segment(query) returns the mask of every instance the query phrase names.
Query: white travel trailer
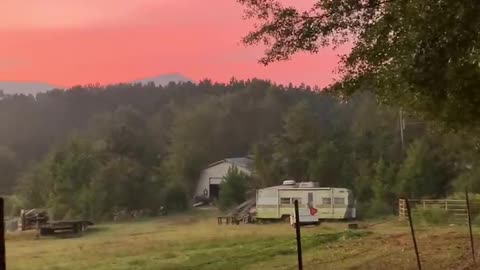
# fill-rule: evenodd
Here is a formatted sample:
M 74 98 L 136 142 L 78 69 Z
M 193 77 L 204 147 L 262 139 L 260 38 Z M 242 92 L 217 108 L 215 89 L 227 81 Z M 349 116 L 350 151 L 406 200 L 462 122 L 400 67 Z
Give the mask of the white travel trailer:
M 355 204 L 352 191 L 345 188 L 321 187 L 315 182 L 303 182 L 297 183 L 293 180 L 283 181 L 283 185 L 265 188 L 257 190 L 256 199 L 256 218 L 262 220 L 285 219 L 289 221 L 294 212 L 294 201 L 298 199 L 299 205 L 299 214 L 301 222 L 317 222 L 321 220 L 337 220 L 356 219 L 356 213 Z

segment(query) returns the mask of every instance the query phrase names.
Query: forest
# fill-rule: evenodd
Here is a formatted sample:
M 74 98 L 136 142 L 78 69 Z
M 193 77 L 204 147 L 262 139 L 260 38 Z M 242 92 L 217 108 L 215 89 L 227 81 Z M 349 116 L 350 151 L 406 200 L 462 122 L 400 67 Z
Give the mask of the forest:
M 248 182 L 248 190 L 278 184 L 287 179 L 318 181 L 323 186 L 347 187 L 354 191 L 361 215 L 368 216 L 391 214 L 399 196 L 408 196 L 412 198 L 435 198 L 449 196 L 468 187 L 474 192 L 480 192 L 478 145 L 473 131 L 447 129 L 443 125 L 417 117 L 407 111 L 403 111 L 404 124 L 400 124 L 398 107 L 381 105 L 369 90 L 358 91 L 348 98 L 340 98 L 332 91 L 304 86 L 284 86 L 261 80 L 240 81 L 233 79 L 228 83 L 214 83 L 208 79 L 195 83 L 171 83 L 166 86 L 152 84 L 122 84 L 103 86 L 96 85 L 78 86 L 65 90 L 54 90 L 36 95 L 0 95 L 0 151 L 1 193 L 9 196 L 9 212 L 22 208 L 45 207 L 51 210 L 54 218 L 89 218 L 95 220 L 110 219 L 113 212 L 119 209 L 148 209 L 154 212 L 164 205 L 171 211 L 181 211 L 190 208 L 196 180 L 201 170 L 210 163 L 229 157 L 250 155 L 254 157 L 255 174 Z M 403 141 L 400 133 L 403 125 Z

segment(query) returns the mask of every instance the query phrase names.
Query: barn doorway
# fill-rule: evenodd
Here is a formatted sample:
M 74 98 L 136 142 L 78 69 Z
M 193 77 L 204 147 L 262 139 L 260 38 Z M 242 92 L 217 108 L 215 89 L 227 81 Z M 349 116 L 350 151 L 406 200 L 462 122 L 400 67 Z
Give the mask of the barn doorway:
M 216 184 L 210 184 L 209 187 L 210 194 L 209 197 L 211 199 L 219 199 L 220 185 Z
M 209 180 L 209 191 L 208 198 L 211 200 L 218 200 L 219 198 L 220 189 L 220 185 L 223 180 L 223 178 L 221 177 L 210 177 Z

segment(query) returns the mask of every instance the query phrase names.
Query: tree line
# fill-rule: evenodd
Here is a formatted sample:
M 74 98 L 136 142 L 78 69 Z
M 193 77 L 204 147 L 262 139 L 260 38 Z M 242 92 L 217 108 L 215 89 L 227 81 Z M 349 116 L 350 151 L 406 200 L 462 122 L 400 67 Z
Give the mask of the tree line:
M 154 212 L 165 206 L 172 212 L 189 208 L 199 172 L 209 164 L 227 157 L 253 155 L 255 175 L 248 181 L 248 188 L 252 189 L 279 184 L 286 179 L 319 181 L 321 185 L 351 188 L 355 194 L 362 213 L 373 215 L 390 213 L 398 196 L 423 197 L 444 197 L 468 185 L 474 192 L 480 192 L 480 183 L 477 179 L 478 147 L 471 132 L 450 132 L 432 123 L 419 121 L 413 116 L 407 117 L 404 141 L 401 141 L 398 108 L 380 105 L 369 91 L 363 91 L 355 94 L 347 100 L 337 98 L 328 92 L 304 86 L 283 86 L 260 80 L 239 81 L 232 79 L 227 85 L 206 80 L 198 83 L 172 83 L 164 87 L 151 84 L 124 84 L 105 86 L 92 85 L 75 87 L 66 91 L 54 90 L 36 96 L 6 95 L 0 102 L 0 167 L 3 171 L 0 186 L 3 194 L 14 194 L 12 209 L 42 207 L 50 208 L 54 218 L 83 217 L 97 220 L 110 218 L 115 211 L 122 209 L 134 210 L 147 209 Z M 224 184 L 224 189 L 235 198 L 246 198 L 241 194 L 235 194 L 234 190 L 248 191 L 244 188 L 230 188 Z

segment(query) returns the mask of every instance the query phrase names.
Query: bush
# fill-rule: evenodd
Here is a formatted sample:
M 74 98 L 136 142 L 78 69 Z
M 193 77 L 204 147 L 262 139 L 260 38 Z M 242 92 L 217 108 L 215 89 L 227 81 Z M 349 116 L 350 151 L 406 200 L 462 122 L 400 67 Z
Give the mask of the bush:
M 165 203 L 168 210 L 169 211 L 183 211 L 187 209 L 188 208 L 187 201 L 187 193 L 185 189 L 182 185 L 175 183 L 171 183 L 173 184 L 168 185 L 166 189 L 165 196 Z
M 382 201 L 377 200 L 373 200 L 369 205 L 369 206 L 366 210 L 365 218 L 366 217 L 372 218 L 375 217 L 380 217 L 390 215 L 392 214 L 392 207 L 390 206 L 386 203 Z
M 224 210 L 229 208 L 237 204 L 243 203 L 246 199 L 247 186 L 250 179 L 250 177 L 244 173 L 238 170 L 238 167 L 232 166 L 228 171 L 228 172 L 220 186 L 219 203 L 220 208 Z
M 4 207 L 5 215 L 8 216 L 18 216 L 22 207 L 22 202 L 17 196 L 13 195 L 9 196 L 5 196 L 4 199 Z
M 449 222 L 450 218 L 450 216 L 448 212 L 444 210 L 440 209 L 435 209 L 431 208 L 433 209 L 423 209 L 418 211 L 420 217 L 423 222 L 427 224 L 435 224 L 433 225 L 445 224 Z
M 472 216 L 472 224 L 475 225 L 480 225 L 480 215 L 475 215 L 477 216 Z

